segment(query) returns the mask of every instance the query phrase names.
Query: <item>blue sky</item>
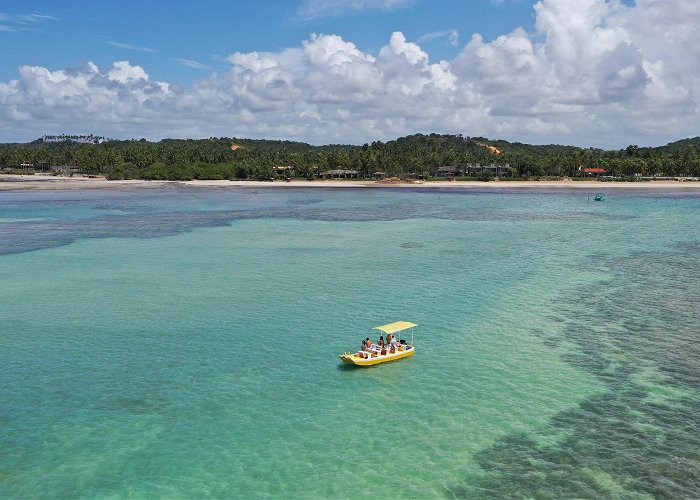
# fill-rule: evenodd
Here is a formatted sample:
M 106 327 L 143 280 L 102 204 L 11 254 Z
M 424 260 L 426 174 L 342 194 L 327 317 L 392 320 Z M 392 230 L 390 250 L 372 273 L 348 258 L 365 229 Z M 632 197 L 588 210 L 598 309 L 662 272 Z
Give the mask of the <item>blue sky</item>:
M 190 137 L 227 136 L 296 139 L 318 144 L 332 142 L 358 143 L 418 132 L 458 133 L 537 143 L 558 143 L 617 148 L 629 144 L 654 145 L 696 134 L 700 130 L 697 104 L 700 51 L 700 3 L 696 0 L 314 0 L 202 1 L 124 0 L 117 2 L 3 0 L 0 4 L 0 141 L 29 140 L 46 133 L 94 133 L 111 137 Z
M 0 32 L 0 80 L 8 80 L 16 76 L 18 66 L 26 64 L 42 66 L 53 69 L 73 66 L 90 60 L 101 66 L 123 59 L 147 67 L 152 78 L 187 84 L 204 75 L 208 69 L 222 71 L 228 68 L 225 58 L 233 52 L 276 51 L 297 45 L 311 33 L 336 34 L 354 42 L 362 51 L 377 52 L 395 31 L 402 31 L 408 39 L 415 41 L 427 36 L 421 46 L 434 59 L 453 58 L 459 51 L 459 37 L 464 41 L 477 31 L 489 39 L 520 26 L 531 29 L 533 22 L 532 1 L 496 2 L 489 0 L 450 0 L 398 2 L 395 6 L 359 6 L 355 8 L 338 6 L 352 2 L 319 2 L 305 2 L 273 0 L 237 1 L 216 0 L 204 2 L 152 0 L 125 0 L 105 2 L 74 0 L 61 2 L 4 0 L 0 5 L 0 11 L 12 19 L 3 21 L 10 31 Z M 457 43 L 448 39 L 453 31 L 458 35 Z M 34 15 L 32 21 L 21 18 Z

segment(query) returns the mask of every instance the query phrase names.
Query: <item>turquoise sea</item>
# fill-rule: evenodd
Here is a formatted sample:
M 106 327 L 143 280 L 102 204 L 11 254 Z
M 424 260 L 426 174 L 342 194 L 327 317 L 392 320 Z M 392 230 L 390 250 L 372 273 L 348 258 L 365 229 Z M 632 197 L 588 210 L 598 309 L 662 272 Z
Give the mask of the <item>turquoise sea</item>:
M 0 498 L 198 498 L 519 497 L 542 498 L 699 498 L 700 491 L 700 190 L 609 190 L 606 202 L 595 202 L 587 189 L 412 189 L 192 188 L 174 184 L 150 189 L 0 191 Z M 358 347 L 374 326 L 398 320 L 415 322 L 415 357 L 363 370 L 341 365 L 338 354 Z

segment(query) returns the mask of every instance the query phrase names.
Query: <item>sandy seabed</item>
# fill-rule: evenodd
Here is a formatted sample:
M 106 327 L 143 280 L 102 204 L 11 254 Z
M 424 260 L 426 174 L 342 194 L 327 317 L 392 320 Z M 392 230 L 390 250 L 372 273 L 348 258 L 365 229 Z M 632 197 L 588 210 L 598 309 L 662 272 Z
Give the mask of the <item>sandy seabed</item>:
M 615 189 L 681 188 L 685 189 L 700 190 L 700 181 L 672 181 L 668 180 L 635 182 L 606 182 L 594 180 L 580 181 L 563 180 L 551 181 L 505 181 L 501 180 L 488 182 L 474 181 L 446 181 L 392 182 L 368 180 L 317 180 L 311 181 L 301 180 L 265 182 L 261 181 L 200 180 L 184 181 L 111 180 L 95 177 L 67 177 L 47 175 L 0 175 L 0 191 L 13 190 L 54 190 L 116 188 L 157 188 L 175 185 L 198 187 L 239 188 L 276 188 L 295 187 L 312 188 L 316 187 L 331 188 L 481 188 L 485 189 L 514 188 L 584 188 L 604 190 Z

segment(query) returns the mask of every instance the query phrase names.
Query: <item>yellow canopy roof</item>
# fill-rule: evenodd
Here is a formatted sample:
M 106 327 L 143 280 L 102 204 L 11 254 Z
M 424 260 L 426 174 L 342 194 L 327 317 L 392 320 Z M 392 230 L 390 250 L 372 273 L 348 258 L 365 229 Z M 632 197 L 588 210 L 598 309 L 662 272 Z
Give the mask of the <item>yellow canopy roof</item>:
M 398 321 L 393 323 L 381 326 L 375 327 L 373 328 L 381 331 L 387 334 L 391 334 L 410 328 L 417 326 L 417 325 L 409 322 L 403 321 Z

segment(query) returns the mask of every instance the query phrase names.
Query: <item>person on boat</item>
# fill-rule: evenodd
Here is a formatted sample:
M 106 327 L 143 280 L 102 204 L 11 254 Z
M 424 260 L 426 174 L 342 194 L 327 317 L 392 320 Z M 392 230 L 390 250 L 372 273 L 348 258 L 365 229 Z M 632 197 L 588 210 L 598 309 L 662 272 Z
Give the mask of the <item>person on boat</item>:
M 395 336 L 391 335 L 391 338 L 389 344 L 390 352 L 392 353 L 396 351 L 396 349 L 398 349 L 399 342 L 397 340 Z
M 382 335 L 380 335 L 378 342 L 377 340 L 377 345 L 380 347 L 384 347 L 385 343 L 384 339 Z
M 361 342 L 361 349 L 359 353 L 358 351 L 358 355 L 363 358 L 367 358 L 369 354 L 368 355 L 368 350 L 369 352 L 371 346 L 371 342 L 369 338 L 367 337 L 366 339 Z

